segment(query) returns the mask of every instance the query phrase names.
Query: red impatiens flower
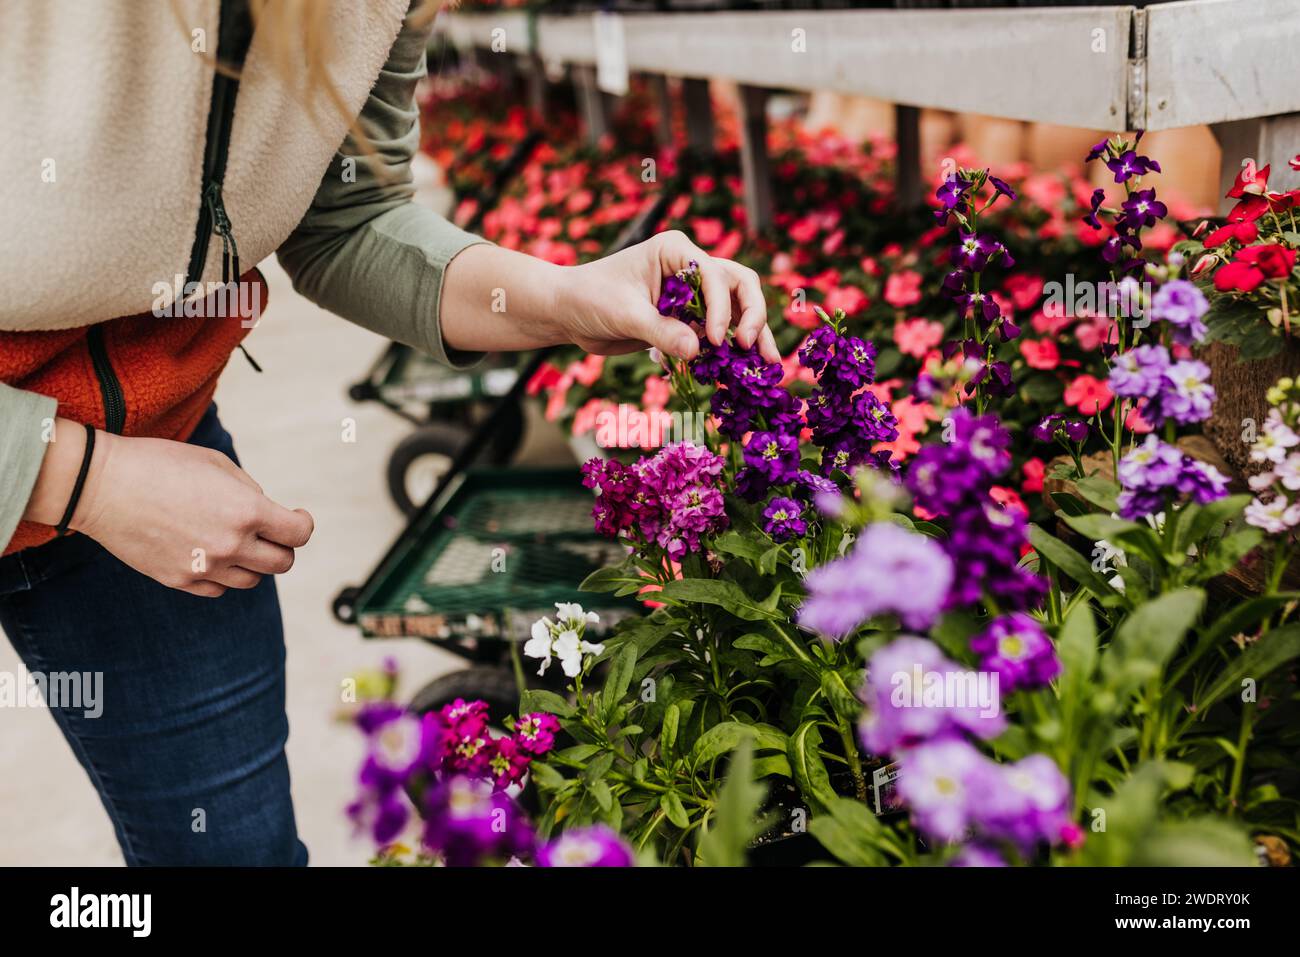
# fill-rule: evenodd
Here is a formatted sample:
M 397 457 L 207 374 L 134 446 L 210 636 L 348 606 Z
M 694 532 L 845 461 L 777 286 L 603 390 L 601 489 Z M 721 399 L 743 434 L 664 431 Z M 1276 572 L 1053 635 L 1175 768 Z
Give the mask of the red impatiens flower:
M 1113 395 L 1104 381 L 1087 374 L 1079 375 L 1065 390 L 1064 397 L 1066 404 L 1077 409 L 1083 415 L 1092 416 L 1100 410 L 1109 406 L 1113 399 Z
M 1244 161 L 1241 169 L 1236 177 L 1232 188 L 1225 195 L 1230 198 L 1241 198 L 1249 194 L 1259 196 L 1264 195 L 1267 191 L 1267 183 L 1271 169 L 1271 165 L 1266 165 L 1261 169 L 1257 170 L 1254 161 L 1249 159 Z
M 1241 222 L 1237 223 L 1229 223 L 1209 233 L 1204 239 L 1204 247 L 1211 248 L 1221 246 L 1229 241 L 1234 240 L 1244 245 L 1253 242 L 1258 236 L 1258 227 L 1252 222 Z
M 1265 244 L 1243 248 L 1238 251 L 1233 262 L 1226 264 L 1215 273 L 1214 280 L 1215 288 L 1222 292 L 1252 292 L 1269 279 L 1281 279 L 1289 275 L 1296 264 L 1296 252 L 1279 244 Z
M 842 309 L 846 316 L 852 316 L 866 307 L 869 303 L 868 297 L 857 288 L 850 286 L 836 288 L 827 293 L 823 306 L 824 310 L 833 315 L 836 309 Z
M 1044 288 L 1044 280 L 1040 276 L 1025 274 L 1015 274 L 1007 277 L 1004 287 L 1012 302 L 1017 310 L 1026 310 L 1034 308 L 1039 304 Z
M 1057 368 L 1060 363 L 1060 353 L 1055 341 L 1051 339 L 1036 340 L 1028 339 L 1022 339 L 1020 343 L 1020 350 L 1028 366 L 1035 369 L 1050 370 Z
M 1297 171 L 1300 171 L 1300 154 L 1296 154 L 1298 155 L 1294 157 L 1289 161 L 1290 168 Z
M 1236 261 L 1254 264 L 1267 278 L 1284 278 L 1292 271 L 1296 262 L 1296 251 L 1275 243 L 1248 247 L 1241 250 L 1234 257 Z
M 1043 481 L 1045 474 L 1045 463 L 1040 458 L 1028 458 L 1021 469 L 1024 479 L 1021 485 L 1021 493 L 1026 494 L 1039 493 L 1043 492 Z
M 942 323 L 918 317 L 896 324 L 893 333 L 894 341 L 902 353 L 917 358 L 923 358 L 932 349 L 939 345 L 943 340 L 944 330 Z
M 897 308 L 905 308 L 920 302 L 922 296 L 921 289 L 922 275 L 909 269 L 899 272 L 893 273 L 887 278 L 884 289 L 883 296 L 886 302 Z

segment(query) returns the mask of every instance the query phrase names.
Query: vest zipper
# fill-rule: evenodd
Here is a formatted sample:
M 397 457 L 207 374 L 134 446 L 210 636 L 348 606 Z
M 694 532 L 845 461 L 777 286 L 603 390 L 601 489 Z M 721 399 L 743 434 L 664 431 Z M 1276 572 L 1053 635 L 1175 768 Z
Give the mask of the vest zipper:
M 124 428 L 127 411 L 121 385 L 109 358 L 105 341 L 105 332 L 103 324 L 97 324 L 89 329 L 87 336 L 87 343 L 94 370 L 100 386 L 105 415 L 105 431 L 120 434 Z

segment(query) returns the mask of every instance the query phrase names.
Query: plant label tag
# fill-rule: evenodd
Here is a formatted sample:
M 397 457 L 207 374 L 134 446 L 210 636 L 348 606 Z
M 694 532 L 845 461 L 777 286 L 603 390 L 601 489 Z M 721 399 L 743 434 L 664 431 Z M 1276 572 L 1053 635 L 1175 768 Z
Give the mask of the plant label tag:
M 629 87 L 629 73 L 626 50 L 624 26 L 621 18 L 617 13 L 597 12 L 593 17 L 596 61 L 596 83 L 598 88 L 610 94 L 621 96 L 627 94 Z
M 902 803 L 897 793 L 895 782 L 899 773 L 899 764 L 895 762 L 876 769 L 873 773 L 872 782 L 874 798 L 874 810 L 877 815 L 895 812 L 902 810 Z

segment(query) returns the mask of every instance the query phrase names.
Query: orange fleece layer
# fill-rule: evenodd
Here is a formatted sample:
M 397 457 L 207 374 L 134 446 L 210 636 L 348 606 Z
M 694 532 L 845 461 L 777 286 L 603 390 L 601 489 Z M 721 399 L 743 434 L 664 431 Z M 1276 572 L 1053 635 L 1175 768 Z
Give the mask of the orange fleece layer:
M 108 358 L 120 383 L 126 411 L 122 435 L 182 440 L 189 439 L 210 403 L 219 377 L 231 354 L 248 333 L 243 320 L 254 314 L 223 316 L 216 297 L 208 297 L 199 309 L 204 315 L 170 318 L 144 314 L 116 319 L 104 324 L 104 341 Z M 57 399 L 59 416 L 105 428 L 104 400 L 87 342 L 88 327 L 48 332 L 0 332 L 0 382 Z M 3 555 L 48 542 L 55 536 L 52 526 L 22 521 Z M 240 278 L 251 285 L 258 302 L 256 316 L 264 312 L 268 288 L 256 268 Z

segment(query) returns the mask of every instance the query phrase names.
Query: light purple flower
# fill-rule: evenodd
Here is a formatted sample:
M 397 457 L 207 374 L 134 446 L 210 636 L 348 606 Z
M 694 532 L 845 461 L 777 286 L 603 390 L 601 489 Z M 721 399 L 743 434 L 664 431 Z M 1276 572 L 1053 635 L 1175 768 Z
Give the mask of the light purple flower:
M 1161 287 L 1152 297 L 1151 314 L 1156 320 L 1166 322 L 1172 327 L 1175 341 L 1183 345 L 1192 345 L 1201 341 L 1208 330 L 1202 319 L 1209 308 L 1208 300 L 1195 284 L 1186 280 L 1172 280 Z
M 541 867 L 631 867 L 634 863 L 631 848 L 621 840 L 617 833 L 604 824 L 596 824 L 591 826 L 569 830 L 540 848 L 537 854 L 537 864 Z
M 859 694 L 866 707 L 858 729 L 865 749 L 873 754 L 894 754 L 931 739 L 971 734 L 986 739 L 998 736 L 1005 728 L 996 679 L 979 675 L 946 658 L 936 644 L 924 638 L 903 636 L 878 649 L 868 662 L 866 681 Z
M 878 522 L 867 527 L 849 555 L 810 571 L 806 579 L 808 597 L 798 612 L 800 624 L 836 639 L 845 637 L 870 618 L 886 613 L 896 614 L 907 628 L 927 628 L 939 613 L 953 576 L 952 562 L 942 548 L 932 540 L 888 522 Z
M 1215 391 L 1209 383 L 1210 369 L 1205 363 L 1197 360 L 1183 360 L 1170 365 L 1164 375 L 1164 385 L 1158 396 L 1159 415 L 1152 417 L 1144 410 L 1143 416 L 1155 425 L 1167 418 L 1184 425 L 1206 420 L 1211 416 L 1215 399 Z
M 897 785 L 899 795 L 909 808 L 913 823 L 922 834 L 933 840 L 953 842 L 963 840 L 976 822 L 975 812 L 987 799 L 987 794 L 996 784 L 997 766 L 963 739 L 945 739 L 920 745 L 900 757 Z
M 1045 755 L 1033 754 L 1013 764 L 995 765 L 990 778 L 991 787 L 980 794 L 974 816 L 982 833 L 1014 843 L 1026 854 L 1031 853 L 1042 841 L 1053 845 L 1061 840 L 1063 829 L 1069 822 L 1070 785 L 1054 761 Z
M 1007 862 L 997 850 L 981 843 L 973 843 L 966 846 L 948 862 L 948 866 L 955 867 L 1007 867 Z
M 787 497 L 775 497 L 768 504 L 763 513 L 764 520 L 764 530 L 776 541 L 780 542 L 805 534 L 807 530 L 807 523 L 802 517 L 803 507 L 798 501 Z
M 1115 395 L 1127 398 L 1152 398 L 1161 390 L 1165 373 L 1171 363 L 1169 352 L 1164 346 L 1148 345 L 1134 348 L 1115 357 L 1108 379 L 1108 385 Z

